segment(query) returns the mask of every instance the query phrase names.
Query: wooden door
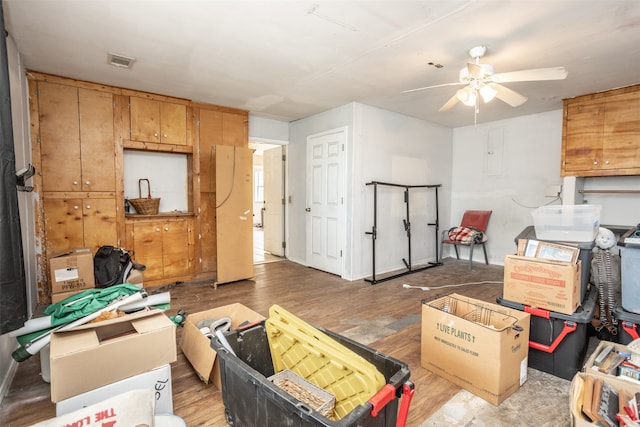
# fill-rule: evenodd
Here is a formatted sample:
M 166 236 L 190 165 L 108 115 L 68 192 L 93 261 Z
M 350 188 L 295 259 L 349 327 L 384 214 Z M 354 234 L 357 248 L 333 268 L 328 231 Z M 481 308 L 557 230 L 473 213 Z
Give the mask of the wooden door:
M 187 121 L 186 112 L 186 106 L 184 105 L 166 102 L 160 102 L 160 115 L 161 119 L 160 123 L 161 135 L 161 142 L 169 144 L 183 145 L 187 145 L 186 132 L 186 125 Z
M 72 249 L 84 247 L 83 210 L 83 200 L 79 198 L 59 199 L 55 198 L 47 199 L 45 198 L 43 202 L 44 212 L 44 224 L 45 236 L 44 240 L 47 253 L 49 257 L 58 254 L 72 250 Z
M 83 246 L 92 248 L 92 253 L 95 254 L 98 248 L 106 245 L 119 246 L 116 219 L 116 203 L 115 199 L 109 198 L 102 199 L 96 198 L 90 199 L 82 199 L 83 208 L 82 212 L 83 218 Z
M 568 103 L 565 112 L 565 140 L 563 146 L 563 167 L 565 174 L 571 174 L 571 172 L 588 171 L 601 168 L 604 118 L 604 102 L 600 100 L 587 100 L 589 101 L 572 102 Z
M 190 272 L 189 241 L 190 228 L 187 220 L 166 221 L 163 226 L 163 262 L 164 278 L 174 277 L 188 274 Z
M 252 217 L 253 213 L 252 180 L 252 150 L 247 148 L 223 146 L 216 146 L 216 207 L 217 283 L 227 283 L 253 277 L 253 238 Z
M 79 89 L 79 129 L 80 133 L 82 184 L 81 189 L 85 191 L 115 191 L 115 151 L 113 105 L 113 94 L 84 89 Z
M 160 142 L 160 122 L 161 118 L 160 111 L 160 102 L 155 100 L 146 99 L 135 97 L 130 97 L 130 139 L 137 141 Z
M 638 168 L 640 164 L 640 92 L 634 92 L 610 97 L 606 99 L 605 108 L 603 154 L 603 169 L 621 169 Z
M 134 256 L 136 261 L 146 266 L 144 274 L 144 279 L 149 281 L 163 278 L 163 239 L 162 222 L 154 221 L 152 222 L 136 222 L 133 227 L 133 236 Z
M 78 108 L 78 89 L 74 87 L 45 82 L 38 82 L 38 99 L 40 138 L 40 149 L 43 191 L 81 191 L 81 163 Z

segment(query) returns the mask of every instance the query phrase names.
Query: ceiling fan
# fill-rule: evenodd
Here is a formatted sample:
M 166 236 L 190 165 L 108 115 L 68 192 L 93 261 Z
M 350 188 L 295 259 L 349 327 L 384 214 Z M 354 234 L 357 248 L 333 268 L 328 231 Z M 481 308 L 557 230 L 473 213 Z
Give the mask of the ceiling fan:
M 474 62 L 468 62 L 466 66 L 460 70 L 458 82 L 448 83 L 406 90 L 401 93 L 406 93 L 446 86 L 466 85 L 457 91 L 439 110 L 441 112 L 448 111 L 460 102 L 468 106 L 474 106 L 477 112 L 480 97 L 486 103 L 496 98 L 514 107 L 518 106 L 526 102 L 528 98 L 508 88 L 500 83 L 551 80 L 561 80 L 567 78 L 567 72 L 564 67 L 545 68 L 524 70 L 502 73 L 495 73 L 494 67 L 488 64 L 480 63 L 480 59 L 485 55 L 487 50 L 486 46 L 476 46 L 469 50 L 470 57 L 474 59 Z

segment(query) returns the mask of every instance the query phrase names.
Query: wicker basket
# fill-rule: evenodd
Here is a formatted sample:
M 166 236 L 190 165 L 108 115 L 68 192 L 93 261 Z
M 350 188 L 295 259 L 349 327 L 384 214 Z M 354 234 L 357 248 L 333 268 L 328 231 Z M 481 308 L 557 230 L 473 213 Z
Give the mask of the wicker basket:
M 129 199 L 129 201 L 134 208 L 138 214 L 145 215 L 154 215 L 158 214 L 159 208 L 160 198 L 152 198 L 151 196 L 150 183 L 148 179 L 139 179 L 139 198 L 133 199 Z M 146 198 L 142 198 L 141 185 L 142 181 L 146 181 L 147 184 L 148 194 Z

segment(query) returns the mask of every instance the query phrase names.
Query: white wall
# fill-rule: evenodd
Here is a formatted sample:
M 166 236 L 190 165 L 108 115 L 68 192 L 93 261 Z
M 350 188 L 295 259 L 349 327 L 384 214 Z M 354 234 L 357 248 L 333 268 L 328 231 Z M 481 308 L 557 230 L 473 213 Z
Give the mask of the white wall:
M 374 186 L 365 184 L 374 181 L 405 185 L 442 185 L 438 190 L 440 220 L 449 218 L 449 204 L 451 188 L 452 129 L 399 114 L 361 104 L 355 104 L 353 159 L 351 163 L 351 195 L 353 214 L 346 229 L 350 231 L 352 262 L 345 269 L 345 277 L 353 280 L 372 276 L 373 270 L 372 237 L 364 233 L 372 231 L 374 206 Z M 402 258 L 409 262 L 408 240 L 403 221 L 406 217 L 406 205 L 403 200 L 404 188 L 400 188 L 378 185 L 376 257 L 376 276 L 381 273 L 405 268 Z M 413 267 L 436 260 L 435 227 L 427 225 L 436 221 L 435 189 L 414 188 L 409 190 L 409 218 L 411 226 L 411 263 Z
M 487 232 L 489 239 L 487 248 L 490 264 L 503 265 L 505 255 L 515 252 L 515 237 L 526 227 L 533 224 L 531 214 L 535 208 L 551 202 L 561 204 L 560 200 L 544 196 L 547 185 L 561 185 L 560 168 L 562 125 L 562 110 L 549 112 L 454 129 L 453 134 L 453 169 L 451 215 L 450 225 L 443 224 L 444 228 L 458 224 L 464 211 L 468 209 L 493 210 Z M 477 249 L 473 259 L 483 262 L 481 249 Z M 468 253 L 463 250 L 460 256 L 468 259 Z
M 395 182 L 405 185 L 443 184 L 443 188 L 439 189 L 440 215 L 449 218 L 449 203 L 452 130 L 403 115 L 356 103 L 352 103 L 290 124 L 289 169 L 289 212 L 287 256 L 293 261 L 306 264 L 306 166 L 306 138 L 310 135 L 344 126 L 348 127 L 347 146 L 346 199 L 347 231 L 343 277 L 351 281 L 372 275 L 372 240 L 364 233 L 373 227 L 373 190 L 366 182 L 377 181 Z M 404 268 L 402 258 L 408 259 L 407 239 L 402 220 L 405 216 L 405 206 L 396 189 L 389 190 L 379 191 L 381 205 L 376 262 L 376 273 Z M 412 237 L 412 265 L 435 259 L 435 229 L 425 224 L 435 221 L 435 196 L 433 190 L 410 190 Z M 391 210 L 386 208 L 392 201 L 395 207 Z
M 603 205 L 600 224 L 630 228 L 640 222 L 640 199 L 637 194 L 612 193 L 606 194 L 580 194 L 580 190 L 640 190 L 640 176 L 622 177 L 560 178 L 562 135 L 562 110 L 554 111 L 484 124 L 453 129 L 453 186 L 450 225 L 443 224 L 443 229 L 458 224 L 465 209 L 488 209 L 493 210 L 487 233 L 489 237 L 488 250 L 490 264 L 503 265 L 505 255 L 515 252 L 515 238 L 524 228 L 533 224 L 531 214 L 536 208 L 545 204 L 563 204 L 586 203 Z M 563 185 L 561 200 L 544 196 L 546 187 L 552 185 Z M 481 249 L 477 249 L 474 259 L 482 261 Z M 468 259 L 468 252 L 463 252 L 460 257 Z M 444 253 L 451 252 L 451 248 L 446 248 Z
M 277 120 L 263 118 L 249 113 L 249 140 L 267 143 L 285 144 L 289 139 L 289 123 Z
M 306 265 L 306 151 L 307 137 L 317 133 L 346 126 L 348 130 L 347 141 L 347 170 L 349 169 L 350 161 L 351 144 L 353 140 L 353 121 L 355 104 L 348 104 L 301 120 L 291 122 L 289 128 L 289 142 L 286 165 L 288 186 L 287 191 L 287 210 L 286 215 L 288 219 L 286 230 L 287 241 L 286 256 L 291 260 Z M 350 201 L 347 196 L 347 216 L 350 215 Z M 348 176 L 346 182 L 350 182 Z M 345 264 L 349 262 L 345 260 Z
M 15 169 L 19 170 L 28 166 L 31 162 L 31 147 L 29 142 L 28 91 L 24 68 L 22 64 L 20 55 L 11 36 L 7 36 L 6 41 L 9 71 L 12 118 L 16 162 Z M 22 240 L 25 269 L 25 275 L 27 286 L 28 315 L 31 316 L 37 304 L 36 275 L 35 237 L 33 213 L 33 193 L 19 192 L 18 197 L 22 235 Z M 16 339 L 6 334 L 0 337 L 0 403 L 8 390 L 17 368 L 17 364 L 10 354 L 18 347 Z M 34 180 L 30 179 L 27 184 L 32 185 Z

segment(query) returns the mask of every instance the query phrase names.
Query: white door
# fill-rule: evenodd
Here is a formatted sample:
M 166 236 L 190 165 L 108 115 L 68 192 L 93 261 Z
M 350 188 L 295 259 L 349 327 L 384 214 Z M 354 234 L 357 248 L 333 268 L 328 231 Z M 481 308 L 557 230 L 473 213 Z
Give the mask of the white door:
M 307 144 L 307 246 L 306 251 L 308 266 L 342 276 L 343 270 L 343 262 L 345 209 L 344 196 L 346 128 L 342 128 L 307 137 Z
M 283 150 L 281 146 L 264 151 L 263 156 L 264 186 L 264 215 L 263 219 L 264 247 L 265 251 L 277 256 L 284 256 L 284 236 L 283 229 L 284 210 Z

